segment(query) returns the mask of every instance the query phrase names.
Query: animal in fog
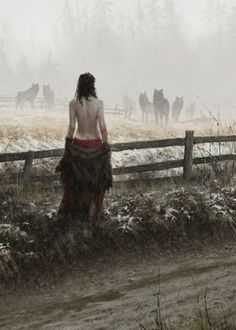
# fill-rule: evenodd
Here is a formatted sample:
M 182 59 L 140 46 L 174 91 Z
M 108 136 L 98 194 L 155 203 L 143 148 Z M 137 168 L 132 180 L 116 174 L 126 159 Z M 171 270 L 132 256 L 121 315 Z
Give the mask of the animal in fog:
M 142 93 L 140 93 L 139 98 L 139 102 L 142 113 L 142 118 L 147 124 L 148 122 L 148 117 L 150 114 L 152 118 L 153 112 L 153 106 L 152 102 L 149 101 L 148 97 L 146 92 Z
M 50 84 L 46 85 L 43 85 L 43 95 L 45 99 L 46 105 L 49 110 L 53 109 L 55 97 L 55 95 L 52 89 L 51 88 Z
M 187 119 L 192 120 L 194 118 L 196 107 L 196 103 L 194 102 L 190 102 L 186 107 L 186 112 L 185 110 L 186 117 Z
M 178 97 L 178 95 L 172 105 L 172 118 L 174 122 L 178 122 L 179 118 L 179 117 L 184 106 L 184 101 L 183 97 Z
M 153 100 L 154 114 L 156 122 L 157 124 L 158 122 L 161 126 L 165 125 L 165 127 L 167 126 L 169 118 L 170 106 L 168 99 L 164 96 L 163 89 L 160 90 L 154 89 Z
M 27 90 L 18 92 L 16 98 L 16 108 L 18 108 L 20 106 L 22 108 L 25 102 L 30 102 L 32 109 L 34 106 L 34 102 L 36 97 L 37 97 L 39 90 L 39 85 L 38 83 L 36 84 L 33 83 L 31 87 L 28 89 Z
M 123 98 L 123 105 L 125 113 L 125 119 L 130 119 L 132 114 L 132 113 L 136 111 L 136 106 L 134 101 L 129 98 L 127 94 L 125 94 Z

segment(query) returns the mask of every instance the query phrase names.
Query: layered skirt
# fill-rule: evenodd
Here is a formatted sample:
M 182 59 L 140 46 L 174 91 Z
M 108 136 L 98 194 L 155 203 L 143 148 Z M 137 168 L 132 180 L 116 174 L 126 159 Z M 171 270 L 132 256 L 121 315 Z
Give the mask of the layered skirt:
M 64 216 L 73 215 L 81 217 L 89 217 L 89 212 L 92 202 L 95 208 L 95 214 L 98 215 L 102 207 L 105 192 L 112 187 L 112 183 L 111 152 L 109 145 L 103 145 L 100 139 L 94 140 L 82 140 L 76 139 L 72 140 L 66 139 L 65 151 L 64 155 L 56 169 L 56 172 L 60 172 L 60 178 L 64 188 L 63 196 L 59 210 L 59 214 Z

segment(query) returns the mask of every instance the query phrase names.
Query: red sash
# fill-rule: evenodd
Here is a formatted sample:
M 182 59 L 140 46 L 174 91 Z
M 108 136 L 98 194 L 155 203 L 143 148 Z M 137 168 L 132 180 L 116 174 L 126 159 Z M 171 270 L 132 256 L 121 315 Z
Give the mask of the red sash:
M 102 141 L 99 139 L 87 140 L 79 139 L 75 138 L 73 141 L 73 143 L 83 147 L 90 148 L 96 148 L 102 146 Z

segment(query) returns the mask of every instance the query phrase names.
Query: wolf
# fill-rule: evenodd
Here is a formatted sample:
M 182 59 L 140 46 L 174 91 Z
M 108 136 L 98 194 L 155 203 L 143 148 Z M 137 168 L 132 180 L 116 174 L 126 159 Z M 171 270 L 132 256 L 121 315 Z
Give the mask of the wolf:
M 46 105 L 49 110 L 53 109 L 55 97 L 55 94 L 51 88 L 50 84 L 46 85 L 43 85 L 43 95 L 45 99 Z
M 182 97 L 178 97 L 178 95 L 172 105 L 172 118 L 174 122 L 178 122 L 179 118 L 179 117 L 184 106 L 184 100 L 182 95 Z
M 155 118 L 156 122 L 162 126 L 163 126 L 164 123 L 166 127 L 167 126 L 169 118 L 170 105 L 168 99 L 164 97 L 163 89 L 160 90 L 154 89 L 153 99 L 154 113 Z
M 149 113 L 152 117 L 153 113 L 153 106 L 152 102 L 150 102 L 147 96 L 147 94 L 145 91 L 144 93 L 140 93 L 139 98 L 139 102 L 142 113 L 142 119 L 147 123 L 148 123 L 148 119 Z
M 18 92 L 16 98 L 16 110 L 19 106 L 22 108 L 25 102 L 30 102 L 32 108 L 34 108 L 34 103 L 35 99 L 37 96 L 40 88 L 38 83 L 36 84 L 33 83 L 31 87 L 28 89 L 27 90 Z

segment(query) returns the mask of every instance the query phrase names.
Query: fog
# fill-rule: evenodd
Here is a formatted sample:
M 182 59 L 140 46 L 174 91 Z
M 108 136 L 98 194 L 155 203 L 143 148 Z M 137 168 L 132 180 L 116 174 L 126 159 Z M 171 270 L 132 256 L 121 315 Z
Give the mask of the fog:
M 41 84 L 49 82 L 58 97 L 73 97 L 76 82 L 79 74 L 88 70 L 96 76 L 98 93 L 104 100 L 106 104 L 121 104 L 124 92 L 137 102 L 139 91 L 146 91 L 151 100 L 154 88 L 162 89 L 171 102 L 177 95 L 190 99 L 192 94 L 198 95 L 204 100 L 218 104 L 236 104 L 235 89 L 236 68 L 235 64 L 236 52 L 236 7 L 231 0 L 185 0 L 181 1 L 161 0 L 122 0 L 118 1 L 98 0 L 85 1 L 75 0 L 68 1 L 58 0 L 12 0 L 6 1 L 0 0 L 0 95 L 16 95 L 17 91 L 27 89 L 33 82 Z

